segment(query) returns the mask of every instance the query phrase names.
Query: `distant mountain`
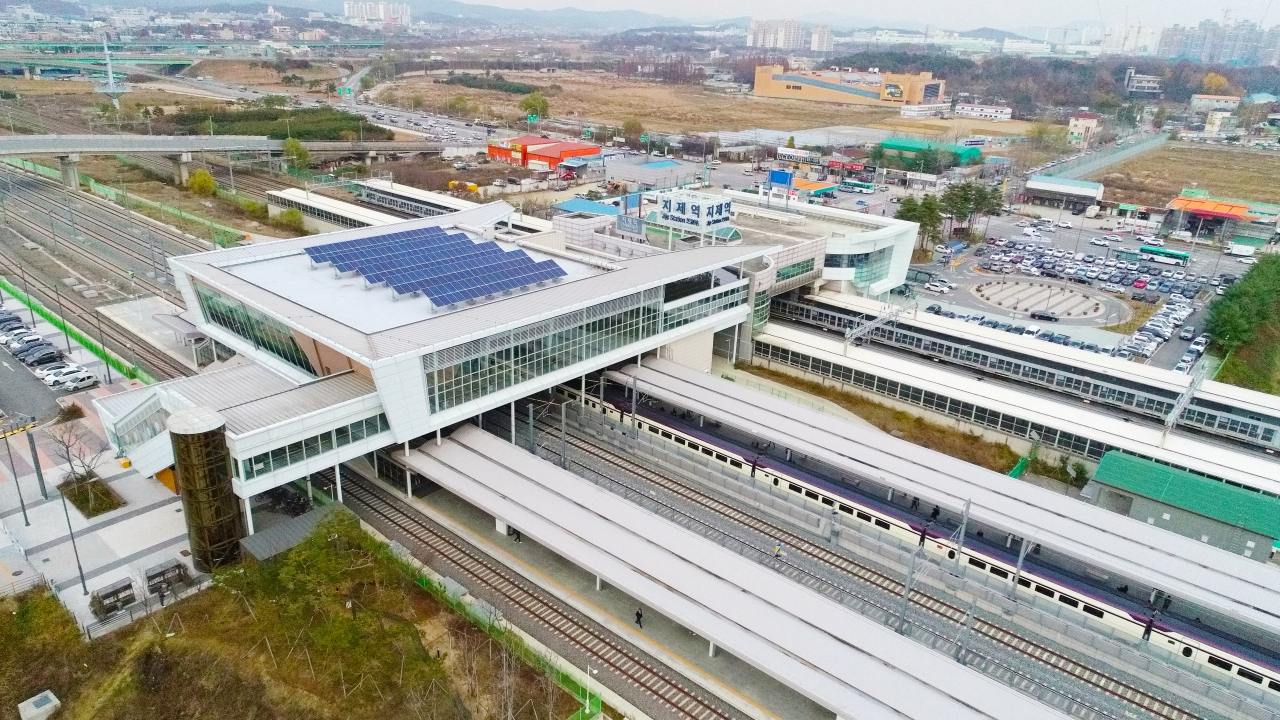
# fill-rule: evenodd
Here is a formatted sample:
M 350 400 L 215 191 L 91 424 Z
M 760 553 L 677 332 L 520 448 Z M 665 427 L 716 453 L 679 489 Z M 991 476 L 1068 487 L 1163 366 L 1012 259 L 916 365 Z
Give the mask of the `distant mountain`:
M 594 11 L 565 8 L 550 10 L 511 9 L 485 5 L 463 3 L 456 0 L 408 0 L 415 19 L 456 24 L 460 21 L 470 21 L 478 25 L 519 25 L 532 28 L 549 29 L 616 31 L 638 28 L 689 24 L 686 20 L 630 10 Z M 225 2 L 209 5 L 206 0 L 143 0 L 142 4 L 158 9 L 208 10 L 214 12 L 263 13 L 270 2 Z M 342 11 L 342 0 L 288 0 L 294 7 L 274 3 L 275 10 L 288 17 L 305 16 L 307 12 L 324 12 L 338 16 Z M 63 0 L 42 0 L 59 3 Z
M 465 19 L 471 19 L 501 24 L 517 24 L 529 27 L 587 30 L 620 30 L 689 24 L 682 19 L 631 10 L 592 11 L 573 8 L 563 8 L 552 10 L 513 9 L 464 3 L 456 0 L 431 0 L 431 2 L 410 2 L 411 9 L 416 13 L 420 12 Z
M 35 12 L 57 17 L 80 17 L 86 14 L 85 8 L 77 3 L 66 2 L 62 0 L 32 0 L 28 3 Z
M 966 31 L 962 31 L 960 34 L 967 37 L 997 41 L 1001 41 L 1007 38 L 1023 40 L 1030 40 L 1030 38 L 1011 32 L 988 27 L 983 27 L 974 30 Z

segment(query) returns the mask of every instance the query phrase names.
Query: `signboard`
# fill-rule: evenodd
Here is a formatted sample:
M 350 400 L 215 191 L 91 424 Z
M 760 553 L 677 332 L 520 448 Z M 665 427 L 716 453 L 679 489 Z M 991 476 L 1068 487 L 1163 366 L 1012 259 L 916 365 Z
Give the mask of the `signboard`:
M 659 217 L 663 223 L 669 226 L 683 227 L 696 232 L 704 232 L 731 220 L 731 202 L 719 196 L 689 191 L 677 191 L 659 195 Z
M 634 235 L 644 235 L 644 223 L 643 218 L 635 216 L 625 215 L 621 215 L 616 217 L 616 227 L 621 232 Z
M 810 163 L 815 163 L 820 162 L 822 157 L 820 153 L 794 148 L 778 147 L 776 153 L 777 159 L 786 161 Z
M 853 162 L 844 162 L 837 160 L 830 160 L 827 164 L 830 169 L 840 169 L 852 171 L 862 171 L 868 168 L 865 164 Z
M 648 141 L 648 139 L 647 135 L 641 135 L 639 139 L 641 143 L 644 143 Z
M 527 120 L 529 123 L 533 123 L 538 122 L 539 116 L 535 114 L 531 114 L 527 116 Z
M 789 187 L 792 185 L 794 174 L 790 172 L 781 170 L 770 170 L 768 177 L 768 181 L 771 185 Z

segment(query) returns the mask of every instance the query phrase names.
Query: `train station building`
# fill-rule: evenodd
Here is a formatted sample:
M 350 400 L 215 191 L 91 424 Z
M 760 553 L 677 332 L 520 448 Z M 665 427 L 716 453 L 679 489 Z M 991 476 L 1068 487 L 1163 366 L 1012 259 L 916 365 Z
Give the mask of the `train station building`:
M 695 367 L 710 368 L 715 334 L 720 333 L 730 354 L 749 344 L 756 275 L 774 246 L 715 246 L 616 260 L 570 248 L 558 230 L 511 240 L 502 230 L 516 210 L 502 201 L 453 214 L 172 258 L 171 267 L 188 309 L 183 317 L 238 355 L 228 367 L 96 400 L 114 449 L 144 475 L 159 473 L 175 463 L 168 422 L 192 410 L 210 410 L 222 418 L 235 495 L 244 503 L 246 529 L 252 533 L 251 497 L 392 445 L 432 436 L 478 415 L 625 360 L 652 353 Z

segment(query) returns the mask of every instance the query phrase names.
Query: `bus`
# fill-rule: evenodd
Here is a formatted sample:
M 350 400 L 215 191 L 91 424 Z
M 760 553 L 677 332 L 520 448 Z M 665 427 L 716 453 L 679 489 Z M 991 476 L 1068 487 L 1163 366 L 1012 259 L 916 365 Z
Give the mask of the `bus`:
M 874 183 L 860 181 L 853 179 L 842 179 L 838 189 L 844 192 L 855 192 L 867 194 L 875 193 L 876 187 Z
M 1190 259 L 1189 254 L 1184 252 L 1155 247 L 1143 246 L 1140 249 L 1140 256 L 1142 260 L 1178 266 L 1188 266 Z

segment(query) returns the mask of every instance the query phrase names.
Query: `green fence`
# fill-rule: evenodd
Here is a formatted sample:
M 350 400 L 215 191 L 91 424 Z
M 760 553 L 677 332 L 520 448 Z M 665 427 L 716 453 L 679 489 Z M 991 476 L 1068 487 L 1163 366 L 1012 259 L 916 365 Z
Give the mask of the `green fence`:
M 1030 457 L 1022 457 L 1018 462 L 1007 474 L 1009 476 L 1015 478 L 1019 478 L 1027 468 L 1030 462 Z
M 81 176 L 81 181 L 89 186 L 91 192 L 122 206 L 126 206 L 124 199 L 127 196 L 127 208 L 144 207 L 158 212 L 162 220 L 168 218 L 181 222 L 185 221 L 206 228 L 212 242 L 223 247 L 234 247 L 247 233 L 161 203 L 136 196 L 128 196 L 120 191 L 86 176 Z M 5 162 L 42 176 L 61 181 L 60 171 L 21 158 L 4 158 Z
M 67 322 L 57 314 L 1 276 L 0 287 L 78 343 L 87 350 L 124 376 L 149 384 L 155 383 L 156 379 L 140 367 L 126 362 L 115 356 L 101 344 Z

